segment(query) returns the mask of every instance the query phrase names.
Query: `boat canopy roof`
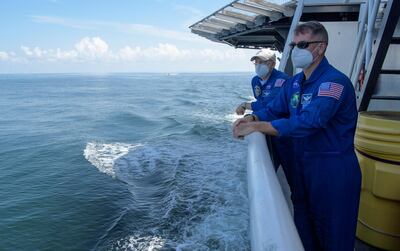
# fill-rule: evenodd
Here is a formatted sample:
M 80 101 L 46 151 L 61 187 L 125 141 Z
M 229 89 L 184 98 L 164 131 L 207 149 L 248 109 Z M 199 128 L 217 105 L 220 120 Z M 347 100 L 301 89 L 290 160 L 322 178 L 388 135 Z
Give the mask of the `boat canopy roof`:
M 215 42 L 224 43 L 228 44 L 236 48 L 248 48 L 252 49 L 263 48 L 272 48 L 283 52 L 285 42 L 298 1 L 292 0 L 235 0 L 194 24 L 190 26 L 191 32 Z M 366 0 L 304 0 L 304 9 L 301 21 L 315 20 L 324 21 L 356 21 L 358 17 L 360 6 Z

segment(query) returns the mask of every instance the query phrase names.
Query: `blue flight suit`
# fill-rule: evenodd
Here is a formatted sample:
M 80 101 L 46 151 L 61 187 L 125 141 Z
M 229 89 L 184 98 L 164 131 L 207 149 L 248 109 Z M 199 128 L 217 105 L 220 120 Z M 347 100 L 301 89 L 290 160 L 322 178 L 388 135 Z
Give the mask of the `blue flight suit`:
M 283 89 L 275 99 L 264 109 L 253 113 L 262 121 L 271 121 L 272 126 L 278 131 L 280 137 L 292 137 L 294 148 L 295 167 L 293 172 L 294 184 L 292 191 L 292 199 L 294 207 L 294 220 L 306 251 L 314 250 L 353 251 L 354 244 L 361 184 L 361 171 L 354 150 L 353 142 L 358 114 L 354 89 L 350 80 L 342 73 L 329 64 L 325 57 L 306 81 L 303 71 L 287 80 Z
M 263 85 L 261 77 L 254 76 L 251 82 L 252 86 L 253 94 L 257 101 L 251 103 L 251 107 L 253 111 L 258 111 L 264 109 L 278 94 L 283 87 L 284 83 L 289 77 L 286 73 L 279 71 L 273 68 L 271 74 L 265 83 Z M 267 140 L 272 156 L 275 168 L 276 170 L 279 166 L 281 164 L 290 187 L 292 185 L 290 172 L 291 172 L 290 167 L 294 164 L 290 162 L 292 162 L 293 158 L 287 158 L 287 156 L 291 156 L 292 149 L 291 140 L 287 138 L 283 138 L 269 137 L 268 135 Z M 271 147 L 271 143 L 272 145 L 272 150 Z
M 283 72 L 279 71 L 273 68 L 271 74 L 267 80 L 264 84 L 261 83 L 262 79 L 256 75 L 253 78 L 251 82 L 254 97 L 256 98 L 256 101 L 251 103 L 251 107 L 253 111 L 261 110 L 270 102 L 275 98 L 281 89 L 284 83 L 289 77 L 288 75 Z

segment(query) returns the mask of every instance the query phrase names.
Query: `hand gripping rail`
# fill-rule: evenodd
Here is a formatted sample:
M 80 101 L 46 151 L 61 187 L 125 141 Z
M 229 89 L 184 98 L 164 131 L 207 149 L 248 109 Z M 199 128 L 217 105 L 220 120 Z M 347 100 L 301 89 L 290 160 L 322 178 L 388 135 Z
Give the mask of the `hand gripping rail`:
M 248 157 L 247 164 L 248 188 L 250 207 L 250 225 L 251 251 L 281 250 L 282 251 L 302 251 L 304 250 L 292 217 L 282 191 L 267 148 L 265 135 L 259 132 L 255 132 L 245 137 L 248 143 Z

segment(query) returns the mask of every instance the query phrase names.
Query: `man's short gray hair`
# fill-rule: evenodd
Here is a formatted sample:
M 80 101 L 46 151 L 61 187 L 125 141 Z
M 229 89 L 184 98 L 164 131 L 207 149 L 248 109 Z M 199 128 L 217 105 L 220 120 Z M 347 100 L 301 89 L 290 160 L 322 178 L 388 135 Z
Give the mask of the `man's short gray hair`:
M 318 36 L 321 40 L 326 42 L 327 44 L 328 42 L 328 33 L 324 26 L 320 23 L 316 21 L 309 21 L 298 25 L 295 29 L 294 31 L 295 35 L 302 34 L 310 33 L 314 36 Z

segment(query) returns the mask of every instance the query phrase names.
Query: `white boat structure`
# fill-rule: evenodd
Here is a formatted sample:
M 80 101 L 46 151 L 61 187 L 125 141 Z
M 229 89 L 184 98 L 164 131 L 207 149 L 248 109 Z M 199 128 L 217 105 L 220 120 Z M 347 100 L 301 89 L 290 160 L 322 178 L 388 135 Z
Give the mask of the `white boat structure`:
M 264 48 L 271 48 L 283 53 L 278 68 L 292 76 L 296 71 L 288 59 L 290 54 L 289 44 L 292 40 L 294 28 L 301 22 L 315 20 L 321 22 L 328 30 L 330 41 L 326 55 L 331 64 L 349 76 L 356 90 L 358 111 L 400 111 L 400 0 L 284 0 L 235 0 L 189 27 L 193 33 L 212 41 L 239 48 L 255 49 Z M 251 250 L 303 250 L 289 210 L 272 166 L 267 149 L 264 136 L 258 132 L 248 136 L 248 175 L 250 207 Z M 400 243 L 400 229 L 395 229 L 390 233 L 371 225 L 359 218 L 359 226 L 376 232 L 375 240 L 363 239 L 363 241 L 377 245 L 387 238 L 389 244 L 381 244 L 388 249 L 400 250 L 394 243 Z M 358 242 L 355 250 L 375 250 Z M 400 181 L 400 166 L 391 175 Z M 396 197 L 400 206 L 400 194 L 396 193 Z

